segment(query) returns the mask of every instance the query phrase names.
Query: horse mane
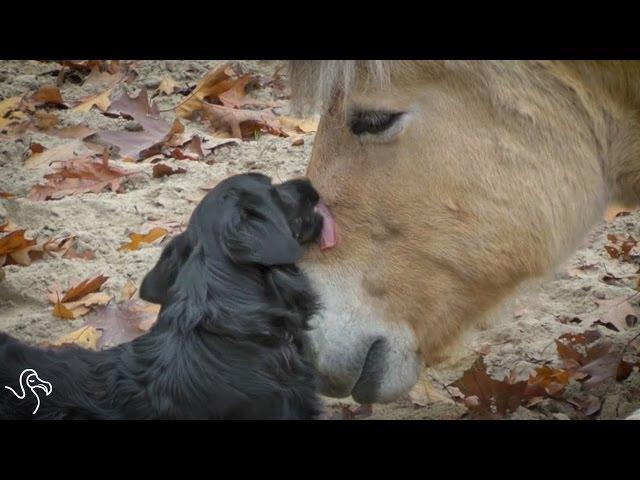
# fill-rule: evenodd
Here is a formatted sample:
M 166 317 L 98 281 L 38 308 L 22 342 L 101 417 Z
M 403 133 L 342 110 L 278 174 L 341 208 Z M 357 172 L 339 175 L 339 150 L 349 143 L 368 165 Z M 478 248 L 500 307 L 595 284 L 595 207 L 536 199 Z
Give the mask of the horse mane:
M 381 88 L 389 83 L 396 61 L 378 60 L 295 60 L 289 62 L 288 75 L 292 90 L 292 106 L 295 111 L 303 113 L 312 112 L 327 107 L 330 99 L 335 92 L 349 93 L 354 87 L 357 81 L 364 81 L 364 86 Z

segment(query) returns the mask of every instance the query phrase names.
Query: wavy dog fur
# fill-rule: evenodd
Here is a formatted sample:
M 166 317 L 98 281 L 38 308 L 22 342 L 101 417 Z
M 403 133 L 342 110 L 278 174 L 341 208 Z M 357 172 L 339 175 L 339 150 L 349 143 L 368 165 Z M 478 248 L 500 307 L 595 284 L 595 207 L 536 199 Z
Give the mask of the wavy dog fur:
M 35 395 L 26 395 L 22 401 L 5 389 L 0 392 L 0 419 L 312 419 L 319 413 L 319 403 L 315 391 L 314 371 L 301 352 L 308 319 L 316 311 L 316 299 L 305 278 L 294 264 L 302 254 L 301 244 L 311 240 L 320 232 L 322 219 L 312 211 L 319 197 L 306 180 L 296 180 L 274 187 L 268 177 L 255 174 L 234 176 L 220 183 L 196 208 L 186 231 L 173 239 L 164 250 L 159 262 L 143 281 L 140 297 L 163 304 L 157 322 L 147 334 L 133 341 L 105 351 L 95 352 L 72 347 L 54 351 L 31 347 L 0 333 L 0 385 L 14 385 L 23 369 L 31 368 L 54 387 L 49 396 L 42 396 L 39 411 L 34 415 Z

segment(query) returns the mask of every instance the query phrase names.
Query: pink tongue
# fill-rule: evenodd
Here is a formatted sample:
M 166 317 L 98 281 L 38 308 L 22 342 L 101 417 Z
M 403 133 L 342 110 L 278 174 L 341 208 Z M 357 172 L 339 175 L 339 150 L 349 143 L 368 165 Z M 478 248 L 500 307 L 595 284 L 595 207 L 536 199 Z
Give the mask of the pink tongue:
M 321 250 L 329 249 L 335 247 L 337 243 L 337 234 L 336 223 L 331 213 L 326 205 L 321 200 L 315 207 L 314 211 L 323 217 L 323 228 L 318 242 Z

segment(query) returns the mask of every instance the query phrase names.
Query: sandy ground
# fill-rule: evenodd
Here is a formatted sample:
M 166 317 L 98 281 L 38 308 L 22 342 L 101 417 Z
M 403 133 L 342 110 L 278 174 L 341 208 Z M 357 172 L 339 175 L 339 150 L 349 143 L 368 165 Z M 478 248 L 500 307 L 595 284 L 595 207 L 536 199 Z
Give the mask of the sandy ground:
M 8 218 L 36 238 L 77 235 L 80 246 L 95 250 L 96 257 L 93 261 L 46 258 L 26 266 L 5 266 L 6 277 L 0 284 L 0 329 L 30 343 L 52 340 L 82 325 L 82 320 L 62 320 L 54 317 L 46 296 L 47 288 L 55 282 L 64 285 L 100 272 L 110 277 L 104 289 L 115 296 L 128 279 L 138 284 L 157 259 L 162 245 L 150 245 L 133 252 L 122 252 L 117 249 L 131 232 L 146 232 L 152 227 L 186 222 L 202 192 L 199 187 L 215 179 L 250 170 L 262 172 L 280 181 L 303 174 L 313 145 L 313 133 L 305 134 L 303 146 L 291 146 L 291 139 L 264 134 L 253 140 L 215 150 L 210 163 L 172 160 L 164 163 L 187 168 L 187 174 L 155 179 L 145 174 L 128 183 L 124 194 L 110 192 L 67 197 L 57 201 L 35 202 L 22 198 L 49 170 L 49 166 L 29 171 L 23 165 L 23 156 L 31 141 L 51 148 L 68 141 L 41 133 L 28 133 L 22 139 L 0 143 L 0 190 L 15 193 L 17 198 L 9 200 L 0 199 L 0 221 Z M 604 283 L 600 278 L 607 272 L 619 277 L 634 274 L 638 267 L 611 259 L 603 248 L 610 233 L 628 233 L 640 239 L 640 213 L 635 213 L 599 224 L 585 241 L 584 246 L 551 278 L 544 280 L 540 286 L 530 287 L 486 330 L 467 335 L 450 363 L 425 370 L 424 379 L 411 397 L 391 404 L 373 406 L 372 419 L 456 419 L 464 416 L 466 408 L 453 402 L 443 386 L 457 379 L 482 352 L 490 372 L 501 378 L 508 370 L 513 369 L 525 376 L 544 362 L 557 360 L 553 341 L 565 332 L 581 332 L 590 326 L 565 321 L 596 309 L 595 300 L 633 295 L 636 280 L 632 278 L 617 281 L 615 285 Z M 170 76 L 181 86 L 193 85 L 219 61 L 140 61 L 135 65 L 140 76 L 126 88 L 135 91 L 144 85 L 153 90 L 163 77 Z M 55 79 L 44 74 L 59 67 L 54 63 L 2 61 L 0 65 L 0 100 L 25 93 Z M 610 385 L 603 395 L 603 406 L 594 418 L 604 419 L 623 418 L 640 406 L 640 373 L 635 370 L 625 381 Z M 509 418 L 522 419 L 560 419 L 577 418 L 575 410 L 564 402 L 545 400 L 530 409 L 521 407 Z M 65 110 L 58 113 L 63 127 L 81 124 L 98 130 L 123 128 L 123 121 L 107 117 L 96 111 L 81 113 Z M 636 327 L 622 332 L 596 327 L 617 346 L 625 345 L 640 329 Z M 279 63 L 270 61 L 240 61 L 242 68 L 249 73 L 272 73 Z M 81 86 L 66 82 L 61 88 L 64 100 L 70 104 L 89 92 Z M 330 415 L 339 415 L 343 405 L 353 405 L 351 400 L 326 399 Z M 174 96 L 157 98 L 161 110 L 174 106 L 184 97 Z M 151 171 L 151 165 L 115 163 L 124 168 Z M 204 124 L 184 122 L 187 129 L 207 132 Z M 437 393 L 429 396 L 421 394 L 425 382 Z M 592 264 L 583 274 L 575 275 L 575 267 Z M 162 114 L 170 121 L 175 117 L 169 112 Z M 633 344 L 632 349 L 640 350 L 640 345 Z M 287 113 L 286 105 L 279 113 Z

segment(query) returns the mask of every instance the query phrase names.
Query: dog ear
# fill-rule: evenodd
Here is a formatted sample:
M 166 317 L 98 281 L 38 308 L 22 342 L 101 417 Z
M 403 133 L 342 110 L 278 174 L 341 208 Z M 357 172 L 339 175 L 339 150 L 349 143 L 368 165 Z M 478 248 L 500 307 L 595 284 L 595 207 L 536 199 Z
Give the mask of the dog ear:
M 236 263 L 255 263 L 266 266 L 282 265 L 296 263 L 302 255 L 303 251 L 301 247 L 294 237 L 282 211 L 273 199 L 265 199 L 246 194 L 241 194 L 237 206 L 226 221 L 223 230 L 223 244 L 229 257 Z
M 173 238 L 164 249 L 157 263 L 154 267 L 144 278 L 140 288 L 140 298 L 153 303 L 164 304 L 167 300 L 168 292 L 175 280 L 181 267 L 189 256 L 191 251 L 191 246 L 186 234 L 182 233 Z

